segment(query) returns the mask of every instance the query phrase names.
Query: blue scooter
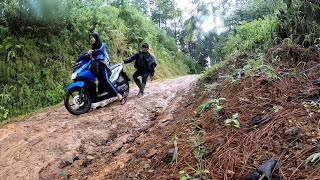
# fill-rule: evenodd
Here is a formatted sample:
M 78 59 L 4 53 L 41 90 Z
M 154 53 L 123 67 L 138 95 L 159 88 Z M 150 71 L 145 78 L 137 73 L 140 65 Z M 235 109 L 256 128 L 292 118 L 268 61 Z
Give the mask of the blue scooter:
M 92 103 L 99 102 L 111 98 L 109 93 L 98 94 L 97 83 L 96 79 L 90 70 L 90 66 L 93 64 L 94 60 L 86 52 L 77 58 L 77 63 L 72 66 L 73 72 L 71 78 L 74 81 L 66 87 L 65 90 L 66 94 L 64 104 L 66 108 L 71 114 L 78 115 L 83 114 L 89 111 Z M 123 64 L 116 64 L 108 68 L 111 70 L 111 76 L 106 75 L 110 80 L 121 93 L 125 99 L 129 93 L 129 78 L 123 70 Z

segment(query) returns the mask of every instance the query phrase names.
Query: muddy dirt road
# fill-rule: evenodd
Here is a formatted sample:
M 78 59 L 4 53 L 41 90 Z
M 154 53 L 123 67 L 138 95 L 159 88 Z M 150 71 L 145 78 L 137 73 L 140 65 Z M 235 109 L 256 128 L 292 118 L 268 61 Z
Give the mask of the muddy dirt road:
M 147 84 L 145 96 L 141 98 L 136 98 L 137 89 L 132 87 L 127 103 L 122 107 L 119 102 L 97 104 L 105 107 L 95 109 L 86 114 L 79 116 L 74 116 L 68 113 L 64 107 L 55 108 L 44 112 L 38 113 L 26 118 L 22 121 L 16 122 L 0 127 L 0 180 L 51 179 L 105 179 L 106 175 L 111 172 L 124 165 L 125 159 L 122 161 L 120 155 L 116 162 L 108 167 L 106 165 L 110 159 L 120 153 L 124 146 L 130 146 L 130 142 L 134 142 L 139 135 L 151 127 L 160 126 L 173 111 L 177 106 L 182 97 L 190 88 L 195 83 L 200 76 L 194 76 L 186 76 L 175 79 L 158 82 L 154 82 Z M 70 172 L 75 172 L 74 175 L 67 173 L 69 167 Z

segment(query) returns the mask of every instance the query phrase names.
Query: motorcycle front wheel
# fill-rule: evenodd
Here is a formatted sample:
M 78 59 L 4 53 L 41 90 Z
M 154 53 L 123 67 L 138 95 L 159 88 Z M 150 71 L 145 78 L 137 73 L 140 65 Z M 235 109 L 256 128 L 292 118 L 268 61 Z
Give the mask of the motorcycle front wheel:
M 78 115 L 83 114 L 89 111 L 91 107 L 91 104 L 92 102 L 88 92 L 84 89 L 72 89 L 66 93 L 66 95 L 64 103 L 66 108 L 70 113 L 74 115 Z

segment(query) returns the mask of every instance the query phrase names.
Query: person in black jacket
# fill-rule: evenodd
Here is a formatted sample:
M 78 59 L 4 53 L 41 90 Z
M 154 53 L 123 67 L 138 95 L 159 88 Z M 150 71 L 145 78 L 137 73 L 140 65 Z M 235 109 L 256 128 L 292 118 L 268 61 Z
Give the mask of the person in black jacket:
M 155 68 L 157 65 L 155 57 L 149 52 L 149 45 L 146 43 L 142 45 L 142 50 L 137 53 L 133 56 L 124 60 L 124 64 L 130 63 L 134 61 L 135 61 L 134 67 L 137 69 L 135 73 L 133 74 L 133 78 L 135 82 L 139 88 L 140 89 L 138 95 L 140 97 L 144 96 L 143 95 L 147 80 L 150 74 L 150 77 L 151 81 L 154 80 Z M 142 78 L 142 84 L 138 78 L 140 75 Z

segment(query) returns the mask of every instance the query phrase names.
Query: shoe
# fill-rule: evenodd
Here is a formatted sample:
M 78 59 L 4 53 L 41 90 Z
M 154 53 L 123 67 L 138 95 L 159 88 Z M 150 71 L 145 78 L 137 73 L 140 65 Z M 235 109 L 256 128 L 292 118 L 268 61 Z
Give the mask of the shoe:
M 118 92 L 117 97 L 121 103 L 121 105 L 124 105 L 126 102 L 126 98 L 125 98 L 120 94 Z
M 143 96 L 143 92 L 140 90 L 138 94 L 138 96 L 139 98 Z
M 144 92 L 144 91 L 146 84 L 141 83 L 141 85 L 138 95 L 139 98 L 143 96 Z
M 126 98 L 122 98 L 120 101 L 122 106 L 123 105 L 126 103 Z

